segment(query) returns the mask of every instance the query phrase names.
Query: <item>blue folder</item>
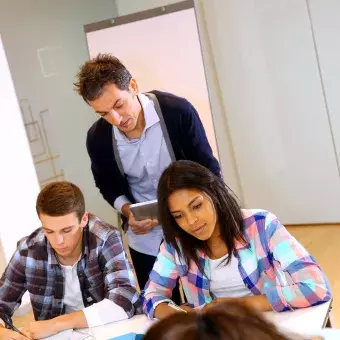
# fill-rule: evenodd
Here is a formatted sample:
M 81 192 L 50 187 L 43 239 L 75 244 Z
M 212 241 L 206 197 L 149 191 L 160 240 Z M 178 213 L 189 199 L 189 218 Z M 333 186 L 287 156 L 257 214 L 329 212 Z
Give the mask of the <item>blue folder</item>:
M 109 340 L 142 340 L 143 336 L 143 334 L 129 333 L 121 336 L 108 339 Z

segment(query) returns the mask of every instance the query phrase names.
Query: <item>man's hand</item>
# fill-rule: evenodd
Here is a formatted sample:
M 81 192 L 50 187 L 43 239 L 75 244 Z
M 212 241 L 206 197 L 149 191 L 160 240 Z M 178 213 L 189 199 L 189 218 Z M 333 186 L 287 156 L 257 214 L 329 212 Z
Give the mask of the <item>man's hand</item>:
M 30 322 L 28 328 L 25 328 L 24 331 L 25 334 L 29 334 L 32 339 L 39 339 L 51 336 L 56 334 L 62 330 L 57 329 L 57 324 L 55 319 L 50 319 L 52 320 L 40 321 L 36 321 Z
M 141 235 L 146 234 L 153 228 L 159 224 L 157 219 L 148 219 L 140 221 L 135 220 L 134 216 L 133 215 L 131 211 L 130 213 L 128 223 L 130 227 L 132 232 L 138 235 Z
M 0 340 L 27 340 L 28 337 L 29 339 L 29 334 L 27 334 L 27 338 L 17 332 L 7 329 L 3 327 L 0 327 Z M 25 332 L 22 333 L 26 334 Z
M 28 326 L 21 330 L 24 334 L 27 334 L 29 338 L 34 339 L 39 339 L 51 336 L 63 331 L 70 329 L 87 328 L 88 324 L 84 312 L 81 310 L 67 314 L 61 315 L 52 319 L 43 321 L 39 321 L 29 322 Z M 12 338 L 18 340 L 22 340 L 26 339 L 18 338 Z M 2 330 L 0 327 L 0 331 Z M 0 340 L 2 340 L 1 336 Z
M 123 215 L 124 215 L 126 219 L 128 219 L 131 211 L 130 210 L 131 203 L 126 203 L 122 206 L 121 211 Z

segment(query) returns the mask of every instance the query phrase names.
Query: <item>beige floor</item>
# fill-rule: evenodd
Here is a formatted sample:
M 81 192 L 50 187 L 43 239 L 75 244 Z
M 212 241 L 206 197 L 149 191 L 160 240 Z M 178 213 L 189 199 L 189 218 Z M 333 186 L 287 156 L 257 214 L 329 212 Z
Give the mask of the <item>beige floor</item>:
M 336 326 L 340 329 L 340 250 L 340 225 L 321 225 L 319 226 L 316 225 L 312 226 L 289 226 L 288 229 L 307 249 L 316 259 L 328 277 L 330 282 L 334 297 L 333 306 L 333 314 Z M 32 314 L 22 317 L 17 317 L 14 321 L 16 325 L 20 327 L 21 325 L 26 324 L 28 320 L 33 320 Z
M 312 254 L 325 272 L 329 280 L 333 294 L 333 306 L 332 313 L 334 318 L 333 327 L 335 322 L 336 328 L 340 328 L 340 225 L 314 225 L 312 226 L 291 226 L 287 227 L 291 234 L 304 245 L 307 250 Z

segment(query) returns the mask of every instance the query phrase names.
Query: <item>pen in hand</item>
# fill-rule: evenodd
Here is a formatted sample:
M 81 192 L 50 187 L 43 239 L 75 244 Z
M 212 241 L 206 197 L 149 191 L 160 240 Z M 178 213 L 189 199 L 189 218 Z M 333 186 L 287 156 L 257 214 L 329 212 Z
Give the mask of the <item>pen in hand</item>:
M 26 335 L 13 325 L 11 318 L 6 314 L 5 313 L 3 320 L 5 324 L 7 327 L 8 328 L 20 334 L 26 338 L 28 338 L 27 335 Z

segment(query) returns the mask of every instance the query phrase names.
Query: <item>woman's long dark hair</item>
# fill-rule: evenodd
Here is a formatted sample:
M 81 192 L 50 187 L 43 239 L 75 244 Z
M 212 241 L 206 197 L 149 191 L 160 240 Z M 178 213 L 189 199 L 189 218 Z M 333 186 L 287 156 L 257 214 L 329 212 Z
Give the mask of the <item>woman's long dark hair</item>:
M 219 224 L 221 237 L 227 246 L 229 254 L 232 254 L 235 249 L 235 241 L 237 240 L 245 242 L 243 234 L 243 218 L 239 204 L 233 196 L 232 192 L 222 180 L 205 167 L 197 163 L 190 161 L 178 161 L 173 163 L 163 172 L 158 185 L 158 193 L 159 219 L 163 229 L 166 242 L 170 244 L 175 248 L 177 252 L 183 256 L 189 269 L 190 261 L 193 260 L 203 273 L 204 272 L 199 262 L 197 251 L 200 250 L 207 254 L 211 254 L 206 241 L 202 241 L 192 236 L 180 228 L 170 212 L 168 204 L 168 200 L 171 194 L 180 189 L 194 189 L 205 193 L 212 200 L 217 216 L 217 223 Z M 231 261 L 231 256 L 228 256 L 227 264 Z

